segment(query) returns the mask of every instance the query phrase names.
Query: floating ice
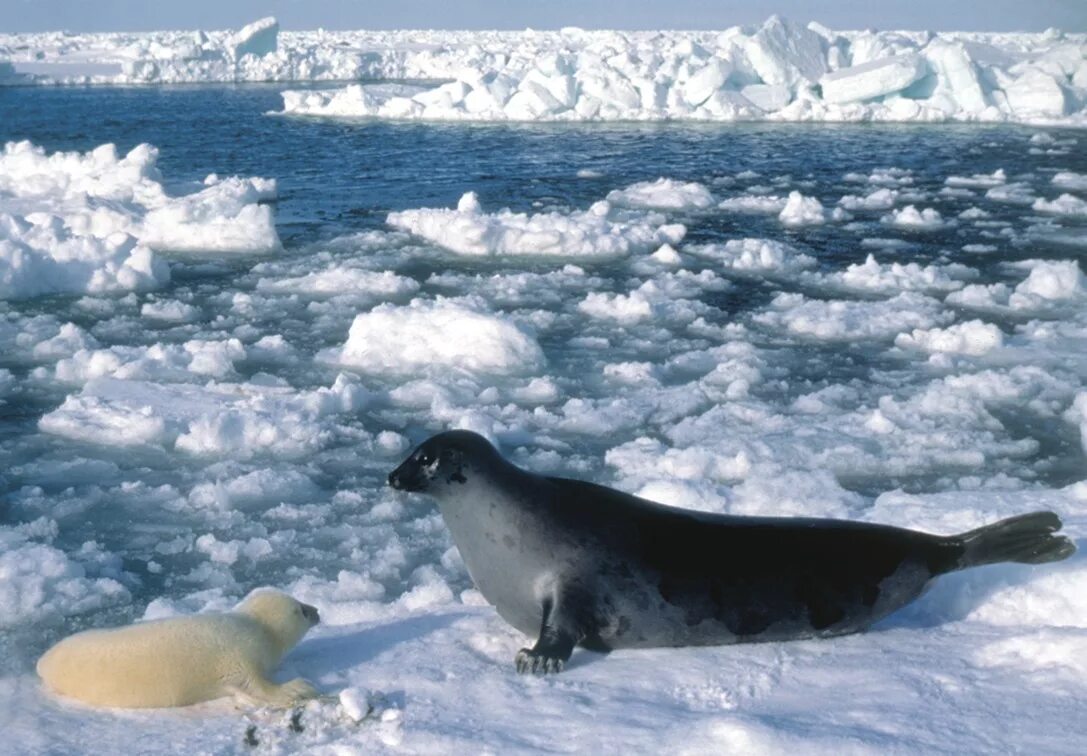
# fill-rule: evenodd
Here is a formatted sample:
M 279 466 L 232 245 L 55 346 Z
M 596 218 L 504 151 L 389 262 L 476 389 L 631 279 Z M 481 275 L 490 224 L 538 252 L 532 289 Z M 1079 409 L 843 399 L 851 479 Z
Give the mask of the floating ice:
M 967 308 L 998 311 L 1009 310 L 1030 313 L 1041 313 L 1082 300 L 1087 294 L 1087 280 L 1076 261 L 1027 260 L 1017 266 L 1029 269 L 1029 275 L 1013 289 L 1002 283 L 986 285 L 976 284 L 967 286 L 960 291 L 951 293 L 946 300 L 950 303 Z
M 357 295 L 382 298 L 396 298 L 410 296 L 419 290 L 419 284 L 412 279 L 387 271 L 378 272 L 338 265 L 297 277 L 279 278 L 261 278 L 257 285 L 258 290 L 275 293 L 294 293 L 315 296 Z
M 912 292 L 904 292 L 888 300 L 877 302 L 834 300 L 828 301 L 809 299 L 799 294 L 780 294 L 772 301 L 768 310 L 754 316 L 754 320 L 761 325 L 784 330 L 794 335 L 820 341 L 850 341 L 858 339 L 889 340 L 908 329 L 931 328 L 951 320 L 951 315 L 942 309 L 938 300 Z
M 623 216 L 607 201 L 596 202 L 587 210 L 564 214 L 555 212 L 530 215 L 504 210 L 491 214 L 484 213 L 474 191 L 462 196 L 456 210 L 438 209 L 409 210 L 390 213 L 387 220 L 390 225 L 411 232 L 455 253 L 474 256 L 501 255 L 576 258 L 613 258 L 654 249 L 665 243 L 677 244 L 685 234 L 685 227 L 677 224 L 666 224 L 663 216 L 654 213 Z
M 785 243 L 774 240 L 761 239 L 730 240 L 724 244 L 694 245 L 684 248 L 689 253 L 710 259 L 724 266 L 726 270 L 744 275 L 754 274 L 763 275 L 788 275 L 812 268 L 817 263 L 814 258 Z
M 151 250 L 209 252 L 265 252 L 279 247 L 271 208 L 258 203 L 275 195 L 274 181 L 209 176 L 204 190 L 176 198 L 166 195 L 156 165 L 157 151 L 149 145 L 139 145 L 122 158 L 110 144 L 85 153 L 71 152 L 50 154 L 26 141 L 7 143 L 0 158 L 0 298 L 26 298 L 48 293 L 97 293 L 158 288 L 169 280 L 168 266 Z
M 922 266 L 916 263 L 892 263 L 885 265 L 878 263 L 873 255 L 868 255 L 864 263 L 851 265 L 841 272 L 824 276 L 823 280 L 849 290 L 893 294 L 903 291 L 918 291 L 932 294 L 949 292 L 962 288 L 965 280 L 976 278 L 977 271 L 959 264 L 943 266 L 932 265 Z
M 793 232 L 771 218 L 744 218 L 677 199 L 672 208 L 689 215 L 700 245 L 638 247 L 639 253 L 576 265 L 515 255 L 481 261 L 453 258 L 398 231 L 374 230 L 303 247 L 271 261 L 192 266 L 166 293 L 7 303 L 0 307 L 0 394 L 15 437 L 2 444 L 5 523 L 1 525 L 0 599 L 17 622 L 4 628 L 0 705 L 16 713 L 5 726 L 8 739 L 30 749 L 78 751 L 90 730 L 100 750 L 204 751 L 239 738 L 238 718 L 213 706 L 195 729 L 188 718 L 99 717 L 34 698 L 33 659 L 53 636 L 88 626 L 228 606 L 256 582 L 274 582 L 319 606 L 325 621 L 287 660 L 284 675 L 311 675 L 335 700 L 313 702 L 302 714 L 304 734 L 254 718 L 262 747 L 357 750 L 516 750 L 551 743 L 560 718 L 585 750 L 609 750 L 619 738 L 636 746 L 675 742 L 700 751 L 882 752 L 940 750 L 953 730 L 964 753 L 991 746 L 977 732 L 999 732 L 1009 750 L 1029 751 L 1042 741 L 1074 751 L 1081 738 L 1066 713 L 1082 696 L 1087 571 L 1081 558 L 1040 569 L 1008 565 L 943 577 L 927 595 L 871 632 L 841 641 L 615 652 L 603 663 L 574 662 L 558 685 L 532 685 L 510 673 L 510 658 L 526 641 L 484 605 L 433 507 L 389 492 L 384 477 L 416 441 L 438 428 L 471 427 L 487 433 L 512 459 L 536 472 L 597 480 L 673 505 L 729 513 L 847 517 L 951 533 L 1032 509 L 1055 509 L 1077 543 L 1087 531 L 1087 485 L 1078 482 L 1087 441 L 1085 282 L 1073 248 L 1061 260 L 1009 262 L 1028 254 L 1061 257 L 1061 249 L 1042 244 L 1034 200 L 1077 189 L 1049 183 L 1050 167 L 1078 161 L 1006 162 L 1028 203 L 1001 207 L 980 196 L 938 194 L 945 177 L 922 169 L 861 170 L 849 179 L 859 212 L 884 214 L 899 204 L 931 205 L 961 225 L 957 233 L 880 240 L 874 214 L 851 226 Z M 907 53 L 935 42 L 930 35 L 836 34 L 814 26 L 830 70 Z M 725 85 L 759 97 L 753 67 L 736 55 L 710 70 L 716 38 L 681 52 L 707 63 L 675 74 L 690 99 L 732 67 Z M 792 187 L 825 198 L 844 195 L 843 182 L 783 166 L 735 177 L 763 196 Z M 618 189 L 607 219 L 614 224 L 655 224 L 662 197 L 647 183 Z M 960 43 L 971 64 L 962 74 L 991 86 L 988 52 L 969 36 Z M 514 35 L 481 35 L 470 59 L 492 64 Z M 954 172 L 967 182 L 996 181 L 976 160 L 953 156 Z M 327 372 L 348 350 L 366 386 Z M 762 96 L 815 97 L 810 82 L 762 89 Z M 496 713 L 464 733 L 464 701 Z M 289 59 L 289 42 L 261 57 L 243 55 L 242 67 Z M 1008 728 L 1027 690 L 1037 716 Z M 812 690 L 821 691 L 818 732 L 806 727 Z M 713 166 L 689 174 L 726 196 Z M 594 689 L 592 712 L 570 695 L 570 684 Z M 1048 218 L 1043 226 L 1078 230 L 1078 220 Z M 564 30 L 563 37 L 578 45 L 598 33 Z M 592 184 L 570 179 L 572 203 Z M 551 207 L 525 218 L 579 215 Z M 999 130 L 994 139 L 1026 140 L 1019 130 Z M 911 95 L 940 90 L 926 77 Z M 403 308 L 374 303 L 421 297 Z M 604 176 L 624 172 L 601 157 Z M 187 41 L 217 51 L 218 39 Z M 533 62 L 559 71 L 565 60 Z
M 1087 217 L 1087 201 L 1066 193 L 1051 201 L 1040 198 L 1034 201 L 1032 208 L 1036 211 L 1059 215 Z
M 0 528 L 0 630 L 19 628 L 51 618 L 72 616 L 132 600 L 128 588 L 117 579 L 121 576 L 120 559 L 104 553 L 95 542 L 86 542 L 73 556 L 36 538 L 44 535 L 48 540 L 56 535 L 56 523 L 40 520 L 30 526 L 19 529 Z
M 725 199 L 719 205 L 720 209 L 731 212 L 758 214 L 778 215 L 783 212 L 787 204 L 787 199 L 782 197 L 761 195 L 744 195 Z
M 138 234 L 142 242 L 155 249 L 182 252 L 237 252 L 264 253 L 277 250 L 280 246 L 271 206 L 259 203 L 276 197 L 275 181 L 262 179 L 220 178 L 213 175 L 204 180 L 206 188 L 196 193 L 170 201 L 149 211 Z
M 701 210 L 711 207 L 715 201 L 708 189 L 701 184 L 693 182 L 680 182 L 670 179 L 662 178 L 655 181 L 638 183 L 609 193 L 606 198 L 608 202 L 620 206 L 638 208 L 668 210 Z
M 69 352 L 70 356 L 57 361 L 55 369 L 56 379 L 68 383 L 84 383 L 96 378 L 107 377 L 138 380 L 183 381 L 204 377 L 224 378 L 233 375 L 235 362 L 245 358 L 247 352 L 238 339 L 231 339 L 223 341 L 191 340 L 182 344 L 155 344 L 149 347 L 117 346 L 106 349 L 81 348 Z
M 1087 191 L 1087 174 L 1079 174 L 1072 172 L 1063 171 L 1055 174 L 1051 180 L 1054 185 L 1064 189 L 1083 191 Z
M 1017 205 L 1031 205 L 1036 199 L 1031 186 L 1021 181 L 1009 184 L 996 186 L 987 190 L 985 196 L 992 201 Z
M 978 320 L 971 320 L 941 329 L 916 329 L 908 334 L 903 333 L 896 337 L 895 345 L 904 349 L 913 349 L 930 353 L 949 353 L 976 356 L 985 354 L 1004 345 L 1003 333 L 997 326 Z
M 696 275 L 686 271 L 676 274 L 668 273 L 647 281 L 628 294 L 612 294 L 593 292 L 577 305 L 580 311 L 592 318 L 615 321 L 626 326 L 648 321 L 655 323 L 682 322 L 690 323 L 705 312 L 705 305 L 690 299 L 706 290 L 721 290 L 728 286 L 708 270 Z
M 88 382 L 80 392 L 68 397 L 61 406 L 42 417 L 38 424 L 42 431 L 85 442 L 120 447 L 147 445 L 166 446 L 185 453 L 247 459 L 261 454 L 289 458 L 309 454 L 325 445 L 333 436 L 333 430 L 324 420 L 327 416 L 358 411 L 368 400 L 367 391 L 343 374 L 329 388 L 298 392 L 290 388 L 241 383 L 212 383 L 202 386 L 100 378 Z
M 865 183 L 883 187 L 904 187 L 914 184 L 913 172 L 907 169 L 891 167 L 889 168 L 879 168 L 867 175 L 860 173 L 847 173 L 843 178 L 846 182 L 859 183 Z
M 104 237 L 74 233 L 65 226 L 61 217 L 44 213 L 32 213 L 27 216 L 17 216 L 0 213 L 0 299 L 25 298 L 54 293 L 99 293 L 157 288 L 169 280 L 169 268 L 147 248 L 123 232 L 113 232 Z
M 807 197 L 796 191 L 792 191 L 778 217 L 784 225 L 793 227 L 807 225 L 818 225 L 826 222 L 826 214 L 822 205 L 815 197 Z
M 1066 414 L 1066 418 L 1071 422 L 1078 422 L 1080 428 L 1082 448 L 1087 452 L 1087 392 L 1082 392 L 1077 395 L 1073 405 Z
M 863 210 L 884 210 L 892 208 L 896 203 L 898 196 L 898 191 L 884 187 L 877 189 L 865 196 L 851 195 L 845 195 L 839 201 L 839 205 L 848 210 L 854 211 Z
M 1007 178 L 1005 173 L 1001 168 L 990 174 L 976 174 L 968 177 L 954 176 L 948 177 L 944 182 L 947 186 L 956 187 L 983 188 L 989 188 L 1006 183 Z
M 925 208 L 919 211 L 914 205 L 908 205 L 902 209 L 894 211 L 881 219 L 882 222 L 896 227 L 919 231 L 935 231 L 953 225 L 953 221 L 945 221 L 939 212 L 933 208 Z
M 544 355 L 534 338 L 508 318 L 487 312 L 475 304 L 448 300 L 430 301 L 417 299 L 409 305 L 398 307 L 386 305 L 356 316 L 343 348 L 325 354 L 326 359 L 370 373 L 410 373 L 432 369 L 447 370 L 451 368 L 471 373 L 490 374 L 515 374 L 535 371 L 544 364 Z
M 140 313 L 142 317 L 159 321 L 179 323 L 193 322 L 199 318 L 200 312 L 198 308 L 176 300 L 162 300 L 145 303 L 141 308 Z

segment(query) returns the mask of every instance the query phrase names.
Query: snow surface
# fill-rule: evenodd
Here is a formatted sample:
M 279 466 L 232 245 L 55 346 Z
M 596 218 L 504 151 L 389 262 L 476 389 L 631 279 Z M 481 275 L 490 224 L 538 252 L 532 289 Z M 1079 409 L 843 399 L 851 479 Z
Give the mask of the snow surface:
M 261 19 L 237 31 L 180 31 L 134 34 L 0 34 L 0 84 L 51 83 L 146 83 L 269 81 L 412 81 L 414 89 L 355 83 L 338 90 L 293 90 L 284 92 L 284 113 L 306 115 L 442 120 L 592 120 L 1005 121 L 1087 125 L 1087 36 L 1053 31 L 1040 34 L 993 34 L 954 32 L 832 31 L 814 22 L 805 26 L 774 16 L 759 26 L 700 32 L 540 31 L 508 32 L 378 31 L 280 31 L 274 18 Z

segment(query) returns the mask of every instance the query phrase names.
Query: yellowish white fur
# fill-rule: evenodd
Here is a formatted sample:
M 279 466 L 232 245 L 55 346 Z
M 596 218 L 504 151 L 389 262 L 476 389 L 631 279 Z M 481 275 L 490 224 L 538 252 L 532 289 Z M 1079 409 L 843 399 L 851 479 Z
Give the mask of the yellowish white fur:
M 230 612 L 155 620 L 116 628 L 84 631 L 62 640 L 43 655 L 37 665 L 37 673 L 52 692 L 93 705 L 116 707 L 162 707 L 183 706 L 234 694 L 258 705 L 287 706 L 316 695 L 314 688 L 300 677 L 280 685 L 270 681 L 269 675 L 287 653 L 318 620 L 316 610 L 279 591 L 258 588 Z

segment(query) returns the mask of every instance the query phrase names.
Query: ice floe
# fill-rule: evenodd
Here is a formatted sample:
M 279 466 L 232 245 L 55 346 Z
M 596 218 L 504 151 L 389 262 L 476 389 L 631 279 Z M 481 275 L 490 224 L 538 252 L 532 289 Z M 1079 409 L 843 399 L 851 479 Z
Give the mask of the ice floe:
M 918 231 L 933 231 L 942 229 L 953 224 L 953 221 L 945 221 L 938 210 L 931 208 L 924 208 L 919 210 L 913 205 L 909 205 L 899 210 L 895 210 L 883 217 L 881 221 L 893 226 Z
M 655 181 L 634 184 L 623 189 L 610 192 L 605 199 L 613 204 L 628 207 L 665 210 L 703 210 L 712 206 L 715 202 L 714 197 L 704 185 L 694 182 L 678 182 L 671 179 L 661 178 Z
M 795 335 L 820 341 L 831 341 L 861 339 L 891 339 L 908 329 L 927 328 L 950 321 L 952 317 L 941 306 L 938 300 L 912 292 L 903 292 L 888 300 L 879 302 L 809 299 L 800 294 L 779 294 L 772 302 L 768 310 L 755 316 L 755 321 L 766 327 L 779 328 Z
M 470 192 L 462 196 L 455 210 L 441 209 L 408 210 L 390 213 L 387 220 L 390 225 L 410 232 L 457 254 L 477 256 L 510 255 L 569 258 L 612 258 L 652 250 L 665 243 L 676 244 L 684 237 L 686 230 L 681 224 L 670 224 L 659 214 L 624 214 L 616 211 L 611 202 L 605 200 L 594 203 L 588 210 L 569 213 L 550 212 L 530 215 L 506 210 L 484 214 L 477 194 Z M 625 190 L 622 199 L 626 202 L 638 195 L 643 203 L 654 192 L 643 187 Z
M 120 560 L 102 551 L 97 543 L 88 540 L 72 555 L 38 539 L 52 540 L 56 535 L 56 522 L 43 518 L 21 528 L 0 530 L 0 608 L 0 631 L 60 617 L 79 614 L 128 601 L 132 598 L 124 582 Z
M 1065 193 L 1050 202 L 1039 197 L 1032 205 L 1033 209 L 1041 212 L 1059 215 L 1087 217 L 1087 201 L 1073 195 Z
M 895 345 L 904 349 L 913 349 L 929 353 L 947 353 L 977 356 L 985 354 L 1004 345 L 1003 332 L 995 325 L 978 320 L 970 320 L 944 328 L 928 329 L 916 329 L 909 333 L 900 334 L 895 340 Z
M 948 296 L 947 301 L 962 307 L 982 310 L 1001 311 L 1018 311 L 1026 314 L 1043 313 L 1081 301 L 1087 296 L 1087 280 L 1076 261 L 1027 260 L 1015 266 L 1029 271 L 1028 276 L 1013 288 L 1001 283 L 987 285 L 971 284 Z
M 476 303 L 447 300 L 432 301 L 416 300 L 406 306 L 398 307 L 385 305 L 355 317 L 343 349 L 328 352 L 324 358 L 369 373 L 409 373 L 431 369 L 458 369 L 473 373 L 505 374 L 531 372 L 541 367 L 545 361 L 542 351 L 534 338 L 521 327 L 506 318 L 488 313 Z
M 933 294 L 958 290 L 964 286 L 964 282 L 977 277 L 977 271 L 960 264 L 922 266 L 915 262 L 880 264 L 871 253 L 863 263 L 851 265 L 839 273 L 826 274 L 821 278 L 825 283 L 858 292 L 885 293 L 890 295 L 907 291 L 915 291 Z
M 170 448 L 188 454 L 249 458 L 259 454 L 292 458 L 317 450 L 332 437 L 332 432 L 321 420 L 330 414 L 355 412 L 368 401 L 368 393 L 356 382 L 342 374 L 331 387 L 301 393 L 285 386 L 266 386 L 249 383 L 210 383 L 205 386 L 103 378 L 92 379 L 79 392 L 68 397 L 61 406 L 43 416 L 38 424 L 43 431 L 79 441 L 120 447 L 150 445 Z
M 143 143 L 121 157 L 111 143 L 85 153 L 69 152 L 46 153 L 44 149 L 25 141 L 7 143 L 0 158 L 0 299 L 24 298 L 53 293 L 98 293 L 159 288 L 169 280 L 169 267 L 156 252 L 267 252 L 280 248 L 271 207 L 262 203 L 276 196 L 272 180 L 207 177 L 204 188 L 175 198 L 166 193 L 157 166 L 157 149 Z
M 786 202 L 779 215 L 779 220 L 786 226 L 820 225 L 826 222 L 827 215 L 821 203 L 817 198 L 804 196 L 800 192 L 794 191 L 789 194 Z
M 690 245 L 684 249 L 694 255 L 714 260 L 728 271 L 739 274 L 755 274 L 771 276 L 790 275 L 813 267 L 817 263 L 814 258 L 783 242 L 766 239 L 733 239 L 724 244 L 700 245 Z

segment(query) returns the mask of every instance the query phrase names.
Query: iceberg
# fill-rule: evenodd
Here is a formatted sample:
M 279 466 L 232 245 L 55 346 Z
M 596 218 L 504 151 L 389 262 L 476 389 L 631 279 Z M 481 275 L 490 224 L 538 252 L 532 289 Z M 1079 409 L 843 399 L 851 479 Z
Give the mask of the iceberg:
M 881 59 L 842 69 L 827 74 L 820 79 L 823 97 L 827 103 L 842 103 L 867 100 L 902 91 L 928 74 L 928 69 L 922 57 L 916 54 L 906 54 Z
M 0 34 L 0 84 L 135 84 L 268 81 L 345 83 L 330 90 L 287 89 L 282 114 L 420 120 L 529 121 L 755 121 L 980 121 L 1087 125 L 1087 35 L 1080 33 L 1023 33 L 834 31 L 816 24 L 803 26 L 774 15 L 758 27 L 735 27 L 726 31 L 438 31 L 281 31 L 275 18 L 260 19 L 238 30 L 59 35 L 54 33 Z

